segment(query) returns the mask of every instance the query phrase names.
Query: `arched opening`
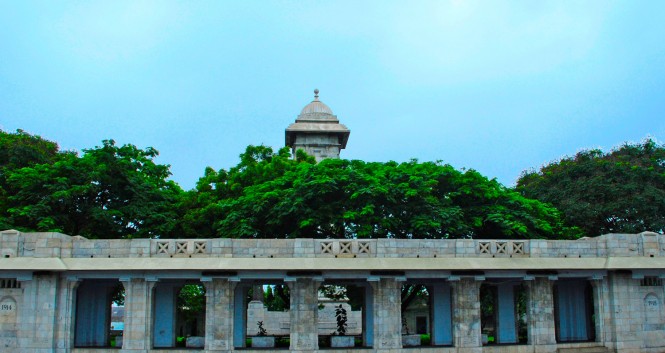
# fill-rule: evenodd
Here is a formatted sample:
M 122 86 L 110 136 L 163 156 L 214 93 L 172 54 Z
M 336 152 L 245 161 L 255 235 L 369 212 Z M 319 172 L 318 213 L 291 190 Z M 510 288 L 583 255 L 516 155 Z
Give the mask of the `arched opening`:
M 560 279 L 554 286 L 554 308 L 556 332 L 556 338 L 557 342 L 582 342 L 595 340 L 595 320 L 593 296 L 593 288 L 589 281 L 582 279 Z
M 74 347 L 122 347 L 122 336 L 124 315 L 120 314 L 113 318 L 112 312 L 121 313 L 124 308 L 124 289 L 118 279 L 86 279 L 81 281 L 76 290 L 74 342 Z
M 526 344 L 528 339 L 527 330 L 526 303 L 527 298 L 526 289 L 522 281 L 517 279 L 502 278 L 500 279 L 489 279 L 482 284 L 480 290 L 481 318 L 481 324 L 482 340 L 484 345 L 501 344 Z
M 269 281 L 258 280 L 240 283 L 236 288 L 235 296 L 234 315 L 234 348 L 241 348 L 246 347 L 261 348 L 288 349 L 290 344 L 290 291 L 288 286 L 281 281 Z
M 202 349 L 204 345 L 205 329 L 205 288 L 200 281 L 190 281 L 177 280 L 173 281 L 161 281 L 155 285 L 153 295 L 153 348 L 173 348 L 177 347 L 198 348 Z
M 319 341 L 319 348 L 371 347 L 373 343 L 373 319 L 371 315 L 371 287 L 365 283 L 349 281 L 324 282 L 319 288 L 318 303 L 318 321 L 317 325 Z
M 406 348 L 424 346 L 452 346 L 452 295 L 451 288 L 448 282 L 434 279 L 424 281 L 412 281 L 402 286 L 401 291 L 402 341 L 402 346 Z

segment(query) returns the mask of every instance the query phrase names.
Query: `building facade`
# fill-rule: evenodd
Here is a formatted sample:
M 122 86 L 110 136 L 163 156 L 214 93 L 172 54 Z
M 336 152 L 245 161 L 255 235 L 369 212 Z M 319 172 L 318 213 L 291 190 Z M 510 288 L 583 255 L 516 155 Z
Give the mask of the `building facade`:
M 288 320 L 282 325 L 284 349 L 296 352 L 326 351 L 326 332 L 322 330 L 320 313 L 318 288 L 323 284 L 353 286 L 362 298 L 361 328 L 354 332 L 355 346 L 340 351 L 481 353 L 518 352 L 665 352 L 665 317 L 663 311 L 665 264 L 665 236 L 653 233 L 607 235 L 573 241 L 555 240 L 498 240 L 306 239 L 253 240 L 243 239 L 169 239 L 93 240 L 56 233 L 23 233 L 11 230 L 0 232 L 0 350 L 4 352 L 38 353 L 145 352 L 191 352 L 191 348 L 207 352 L 253 351 L 248 345 L 255 332 L 248 332 L 247 291 L 255 285 L 277 284 L 289 287 Z M 205 324 L 200 337 L 188 337 L 184 348 L 178 348 L 176 326 L 177 289 L 192 282 L 205 287 Z M 428 343 L 407 348 L 401 314 L 401 292 L 406 284 L 427 287 Z M 111 300 L 120 288 L 124 294 L 124 323 L 121 336 L 111 337 Z M 484 287 L 492 294 L 493 321 L 488 326 L 481 294 Z M 486 337 L 490 325 L 492 338 Z

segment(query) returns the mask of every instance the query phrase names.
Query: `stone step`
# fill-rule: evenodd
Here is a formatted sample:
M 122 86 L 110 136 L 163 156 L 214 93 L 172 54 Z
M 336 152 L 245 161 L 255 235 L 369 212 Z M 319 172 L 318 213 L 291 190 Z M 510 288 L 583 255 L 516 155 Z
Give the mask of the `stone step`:
M 603 346 L 593 346 L 591 347 L 579 347 L 561 348 L 557 348 L 557 353 L 609 353 L 610 351 L 607 347 Z

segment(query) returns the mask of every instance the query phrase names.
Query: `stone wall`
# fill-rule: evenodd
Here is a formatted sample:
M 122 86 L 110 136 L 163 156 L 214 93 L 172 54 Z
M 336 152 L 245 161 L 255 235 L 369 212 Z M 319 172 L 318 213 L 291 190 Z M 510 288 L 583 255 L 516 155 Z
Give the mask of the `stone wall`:
M 290 332 L 290 311 L 269 311 L 262 302 L 257 301 L 253 301 L 248 304 L 247 321 L 247 331 L 249 336 L 254 336 L 257 331 L 257 322 L 262 321 L 267 331 L 268 335 L 279 336 L 289 336 Z M 347 312 L 348 320 L 347 335 L 362 335 L 362 310 L 353 311 L 348 303 L 333 302 L 323 303 L 320 302 L 317 317 L 318 335 L 324 336 L 329 335 L 337 330 L 337 324 L 335 316 L 335 306 L 342 305 Z
M 329 240 L 311 239 L 171 239 L 91 240 L 78 236 L 73 237 L 58 233 L 21 233 L 14 231 L 3 231 L 0 243 L 0 252 L 4 258 L 12 257 L 111 258 L 155 257 L 164 258 L 213 257 L 221 258 L 234 257 L 261 258 L 298 258 L 302 257 L 323 258 L 360 258 L 371 257 L 394 258 L 432 258 L 436 257 L 507 258 L 542 257 L 575 258 L 648 256 L 653 257 L 665 256 L 665 241 L 657 233 L 625 234 L 609 234 L 598 237 L 575 240 L 481 240 L 466 239 L 446 240 L 390 239 Z
M 154 314 L 168 309 L 156 304 L 154 288 L 164 282 L 200 281 L 206 288 L 206 321 L 203 352 L 253 351 L 245 346 L 245 338 L 254 335 L 256 321 L 263 321 L 270 334 L 290 337 L 290 350 L 300 352 L 320 352 L 318 338 L 335 329 L 330 309 L 319 309 L 318 288 L 323 283 L 353 284 L 365 289 L 365 311 L 349 311 L 351 324 L 349 334 L 356 335 L 373 352 L 395 353 L 402 350 L 401 331 L 401 286 L 409 282 L 435 286 L 440 296 L 431 303 L 439 311 L 430 313 L 430 326 L 439 321 L 451 328 L 429 328 L 440 334 L 439 342 L 452 342 L 451 346 L 409 348 L 408 352 L 490 353 L 619 352 L 665 352 L 665 255 L 664 236 L 653 233 L 631 234 L 611 234 L 572 241 L 540 240 L 514 240 L 294 239 L 161 239 L 93 240 L 56 233 L 26 233 L 3 231 L 0 237 L 0 351 L 24 353 L 60 353 L 117 352 L 118 349 L 75 347 L 76 311 L 87 309 L 78 307 L 77 295 L 81 281 L 111 279 L 121 283 L 125 291 L 125 313 L 122 352 L 142 353 L 157 352 L 153 347 Z M 484 345 L 481 333 L 479 287 L 484 283 L 498 283 L 504 280 L 523 284 L 527 290 L 528 343 L 520 345 Z M 557 292 L 562 283 L 579 283 L 592 289 L 587 303 L 592 312 L 587 330 L 595 333 L 588 342 L 563 342 L 557 337 L 562 316 L 573 324 L 583 324 L 584 314 L 563 311 L 562 294 Z M 268 312 L 260 303 L 247 306 L 244 300 L 247 289 L 256 283 L 287 283 L 291 293 L 290 309 L 284 312 Z M 573 287 L 568 293 L 583 293 Z M 181 352 L 173 346 L 168 352 Z

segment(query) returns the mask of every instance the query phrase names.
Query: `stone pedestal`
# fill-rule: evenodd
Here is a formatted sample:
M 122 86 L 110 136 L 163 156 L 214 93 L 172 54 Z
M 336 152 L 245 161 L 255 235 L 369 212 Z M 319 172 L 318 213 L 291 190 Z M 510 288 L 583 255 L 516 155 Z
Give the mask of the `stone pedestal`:
M 208 351 L 223 351 L 231 349 L 233 333 L 233 304 L 232 306 L 233 295 L 236 283 L 223 279 L 214 278 L 209 281 L 202 282 L 206 288 L 206 306 L 205 349 Z
M 306 350 L 314 350 L 318 349 L 318 330 L 317 326 L 318 316 L 318 292 L 319 282 L 311 278 L 299 278 L 292 282 L 288 282 L 291 294 L 290 309 L 290 349 L 299 351 Z
M 204 337 L 198 336 L 191 336 L 186 338 L 186 347 L 189 348 L 204 348 L 205 341 Z
M 255 336 L 251 337 L 251 347 L 258 348 L 271 348 L 275 347 L 275 337 L 269 336 Z
M 409 347 L 420 346 L 421 344 L 421 336 L 417 334 L 412 334 L 414 335 L 402 335 L 402 346 L 405 347 Z
M 354 343 L 355 341 L 353 336 L 331 336 L 331 347 L 335 348 L 354 347 Z

